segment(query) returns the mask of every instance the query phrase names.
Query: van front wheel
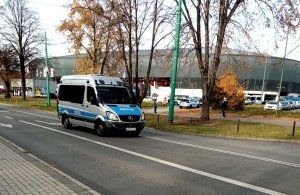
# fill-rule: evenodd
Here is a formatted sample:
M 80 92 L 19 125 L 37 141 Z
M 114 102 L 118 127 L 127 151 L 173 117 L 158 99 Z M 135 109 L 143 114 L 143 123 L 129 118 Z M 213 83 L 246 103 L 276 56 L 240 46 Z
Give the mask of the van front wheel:
M 97 121 L 95 125 L 95 130 L 96 130 L 98 135 L 101 136 L 106 136 L 107 132 L 102 122 L 101 121 Z

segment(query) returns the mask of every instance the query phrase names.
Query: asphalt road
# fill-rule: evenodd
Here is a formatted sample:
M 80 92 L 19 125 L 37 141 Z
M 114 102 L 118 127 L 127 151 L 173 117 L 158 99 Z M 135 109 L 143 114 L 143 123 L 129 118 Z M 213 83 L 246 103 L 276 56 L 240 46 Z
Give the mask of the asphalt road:
M 257 141 L 206 137 L 168 133 L 146 128 L 137 138 L 120 135 L 116 135 L 108 137 L 99 137 L 94 134 L 93 130 L 77 127 L 71 130 L 65 130 L 58 120 L 56 114 L 52 113 L 11 107 L 0 104 L 0 135 L 16 144 L 100 193 L 105 194 L 282 194 L 299 194 L 300 168 L 300 145 L 291 143 Z

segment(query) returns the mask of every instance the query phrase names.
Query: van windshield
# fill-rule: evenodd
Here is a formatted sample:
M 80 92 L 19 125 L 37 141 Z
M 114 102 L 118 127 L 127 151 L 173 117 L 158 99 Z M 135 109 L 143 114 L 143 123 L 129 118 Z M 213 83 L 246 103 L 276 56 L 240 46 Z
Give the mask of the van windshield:
M 107 104 L 136 104 L 136 100 L 134 95 L 130 90 L 129 88 L 125 87 L 107 86 L 97 86 L 97 89 L 100 101 Z

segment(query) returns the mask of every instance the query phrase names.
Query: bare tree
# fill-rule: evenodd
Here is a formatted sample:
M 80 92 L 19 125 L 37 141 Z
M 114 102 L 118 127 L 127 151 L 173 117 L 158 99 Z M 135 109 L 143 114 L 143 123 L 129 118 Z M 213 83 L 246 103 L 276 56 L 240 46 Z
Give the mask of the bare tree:
M 114 12 L 117 17 L 120 20 L 116 27 L 117 36 L 116 37 L 117 41 L 117 45 L 119 52 L 120 57 L 123 62 L 126 69 L 127 75 L 127 81 L 132 89 L 133 72 L 132 68 L 133 64 L 132 60 L 133 46 L 132 32 L 133 30 L 132 19 L 132 15 L 131 0 L 127 0 L 123 3 L 118 1 L 119 0 L 112 0 L 111 3 L 114 8 Z
M 117 42 L 122 55 L 121 55 L 125 65 L 128 76 L 127 80 L 131 85 L 134 77 L 135 77 L 135 84 L 134 90 L 136 91 L 137 100 L 139 105 L 140 105 L 147 92 L 149 82 L 149 78 L 151 71 L 151 67 L 154 56 L 154 51 L 160 42 L 164 39 L 171 34 L 171 30 L 164 32 L 162 28 L 164 28 L 170 16 L 167 7 L 164 3 L 164 0 L 145 0 L 141 1 L 133 0 L 124 0 L 126 1 L 113 0 L 113 2 L 116 14 L 120 21 L 117 27 L 118 37 L 118 41 Z M 145 91 L 139 91 L 138 84 L 138 72 L 140 59 L 139 51 L 142 44 L 148 44 L 150 47 L 150 55 L 147 68 L 146 87 Z M 151 36 L 150 44 L 144 41 Z M 147 31 L 153 32 L 151 34 L 147 33 Z M 135 76 L 133 71 L 135 69 Z
M 264 20 L 265 27 L 271 27 L 278 32 L 280 28 L 288 26 L 294 30 L 299 26 L 299 3 L 297 0 L 277 1 L 271 1 L 257 0 L 253 1 L 233 0 L 222 0 L 218 1 L 204 0 L 183 0 L 183 18 L 186 20 L 182 27 L 187 27 L 193 47 L 196 53 L 197 60 L 200 71 L 202 83 L 203 101 L 202 114 L 201 118 L 209 120 L 210 99 L 212 95 L 215 84 L 216 77 L 220 62 L 220 57 L 223 52 L 224 54 L 224 48 L 229 46 L 232 40 L 241 45 L 242 39 L 249 40 L 251 39 L 250 33 L 255 27 L 255 22 Z
M 5 98 L 9 98 L 11 97 L 10 93 L 11 89 L 11 79 L 17 76 L 18 75 L 19 67 L 18 60 L 13 49 L 10 47 L 6 45 L 4 45 L 0 47 L 0 79 L 4 82 L 6 90 L 5 91 Z
M 154 54 L 155 50 L 160 43 L 172 34 L 173 30 L 173 28 L 169 28 L 169 32 L 166 28 L 166 24 L 170 24 L 173 18 L 171 13 L 174 11 L 172 8 L 166 5 L 164 0 L 154 0 L 153 3 L 152 13 L 151 15 L 152 17 L 150 21 L 151 21 L 152 31 L 150 49 L 150 53 L 148 61 L 147 73 L 146 75 L 145 86 L 141 99 L 141 103 L 145 97 L 147 93 L 149 85 L 150 79 L 151 70 L 153 61 L 155 57 Z
M 8 0 L 5 5 L 0 11 L 0 16 L 4 22 L 4 26 L 0 31 L 3 41 L 12 46 L 13 50 L 14 50 L 18 57 L 20 67 L 22 88 L 22 95 L 24 100 L 26 100 L 26 73 L 25 69 L 28 64 L 32 59 L 36 58 L 39 54 L 38 46 L 43 43 L 43 37 L 40 33 L 39 28 L 39 20 L 36 16 L 36 12 L 31 11 L 27 6 L 27 0 Z

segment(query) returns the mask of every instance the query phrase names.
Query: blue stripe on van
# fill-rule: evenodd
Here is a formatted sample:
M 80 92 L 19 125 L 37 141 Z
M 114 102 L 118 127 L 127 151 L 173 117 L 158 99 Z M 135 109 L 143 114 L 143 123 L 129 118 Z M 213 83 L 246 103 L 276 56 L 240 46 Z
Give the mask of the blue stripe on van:
M 75 109 L 67 108 L 59 106 L 58 110 L 60 111 L 58 112 L 65 112 L 65 111 L 70 115 L 74 116 L 78 116 L 86 118 L 96 119 L 96 117 L 97 115 L 92 113 L 83 111 L 84 110 L 79 110 Z
M 136 106 L 134 107 L 127 105 L 115 106 L 117 105 L 108 105 L 108 107 L 112 110 L 118 115 L 141 115 L 142 113 L 142 112 L 139 107 Z M 98 115 L 90 112 L 86 112 L 83 110 L 68 108 L 60 106 L 59 107 L 58 109 L 60 113 L 66 112 L 71 116 L 81 117 L 83 118 L 96 119 L 97 116 Z M 107 116 L 106 115 L 102 117 L 104 117 L 106 121 L 107 120 Z
M 92 113 L 86 112 L 85 111 L 85 116 L 89 118 L 94 118 L 92 119 L 96 118 L 97 115 Z

